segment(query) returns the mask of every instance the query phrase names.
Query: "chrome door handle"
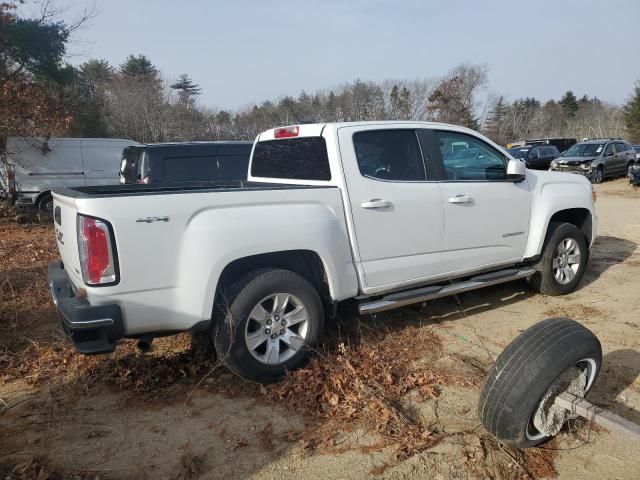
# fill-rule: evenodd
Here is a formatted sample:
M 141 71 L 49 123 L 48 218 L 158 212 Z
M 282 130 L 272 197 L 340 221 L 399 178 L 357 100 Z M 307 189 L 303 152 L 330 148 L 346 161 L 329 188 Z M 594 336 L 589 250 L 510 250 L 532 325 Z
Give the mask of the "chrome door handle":
M 372 200 L 365 202 L 361 203 L 361 207 L 367 209 L 377 209 L 386 208 L 392 206 L 391 202 L 379 199 L 372 199 Z
M 468 204 L 472 202 L 472 198 L 466 195 L 457 195 L 454 197 L 450 197 L 448 201 L 452 204 Z

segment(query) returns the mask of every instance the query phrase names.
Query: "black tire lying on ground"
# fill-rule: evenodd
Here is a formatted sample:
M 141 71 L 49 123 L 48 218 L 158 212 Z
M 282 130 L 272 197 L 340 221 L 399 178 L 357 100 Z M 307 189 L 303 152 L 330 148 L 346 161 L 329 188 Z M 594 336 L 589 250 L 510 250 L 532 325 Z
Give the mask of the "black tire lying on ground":
M 601 344 L 592 332 L 574 320 L 563 318 L 551 318 L 538 323 L 521 333 L 499 356 L 490 370 L 482 390 L 478 407 L 479 418 L 486 429 L 500 441 L 512 447 L 523 448 L 533 447 L 549 439 L 549 436 L 539 432 L 533 424 L 533 418 L 547 392 L 562 375 L 574 366 L 587 370 L 584 394 L 589 390 L 598 374 L 602 360 Z

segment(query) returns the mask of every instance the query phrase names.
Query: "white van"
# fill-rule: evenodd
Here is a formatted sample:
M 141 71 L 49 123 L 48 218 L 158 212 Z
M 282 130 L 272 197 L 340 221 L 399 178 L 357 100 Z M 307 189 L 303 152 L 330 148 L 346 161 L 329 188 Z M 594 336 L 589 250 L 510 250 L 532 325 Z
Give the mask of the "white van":
M 10 172 L 0 172 L 5 177 L 14 175 L 14 184 L 7 178 L 3 178 L 1 183 L 6 184 L 5 189 L 16 198 L 17 203 L 34 205 L 42 209 L 52 209 L 51 190 L 61 187 L 70 187 L 118 184 L 120 164 L 123 148 L 139 144 L 129 140 L 117 139 L 67 138 L 52 138 L 47 141 L 31 138 L 9 137 L 7 147 L 7 161 Z

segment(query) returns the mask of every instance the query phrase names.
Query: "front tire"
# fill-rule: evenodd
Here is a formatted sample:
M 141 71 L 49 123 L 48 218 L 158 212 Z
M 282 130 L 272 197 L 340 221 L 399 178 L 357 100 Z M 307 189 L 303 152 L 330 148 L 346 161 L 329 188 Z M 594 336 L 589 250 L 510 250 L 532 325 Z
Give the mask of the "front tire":
M 44 194 L 39 200 L 37 204 L 38 209 L 42 210 L 43 211 L 52 212 L 53 210 L 53 198 L 51 194 Z
M 601 166 L 597 168 L 596 169 L 593 176 L 593 183 L 598 184 L 602 183 L 605 179 L 604 168 Z
M 324 312 L 322 303 L 317 291 L 304 277 L 287 270 L 268 269 L 250 273 L 221 294 L 218 301 L 216 318 L 212 332 L 214 345 L 218 356 L 225 366 L 243 378 L 260 383 L 271 383 L 282 379 L 286 372 L 303 366 L 308 360 L 313 346 L 319 342 L 324 326 Z
M 533 290 L 551 296 L 564 295 L 573 292 L 583 276 L 588 260 L 589 253 L 586 239 L 582 232 L 573 224 L 565 223 L 552 223 L 549 227 L 550 234 L 543 248 L 542 257 L 535 266 L 537 272 L 529 278 L 528 282 Z

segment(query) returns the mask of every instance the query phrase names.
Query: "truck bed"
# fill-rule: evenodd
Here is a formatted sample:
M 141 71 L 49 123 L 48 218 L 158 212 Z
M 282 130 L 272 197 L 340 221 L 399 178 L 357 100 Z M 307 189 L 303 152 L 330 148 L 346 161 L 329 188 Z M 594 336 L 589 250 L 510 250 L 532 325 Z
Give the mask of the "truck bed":
M 96 198 L 119 197 L 197 193 L 245 191 L 274 190 L 287 190 L 331 188 L 337 187 L 318 185 L 290 185 L 279 183 L 270 183 L 239 181 L 230 181 L 226 182 L 198 182 L 153 184 L 149 185 L 139 184 L 134 185 L 128 184 L 123 185 L 91 186 L 56 189 L 54 193 L 72 198 Z

